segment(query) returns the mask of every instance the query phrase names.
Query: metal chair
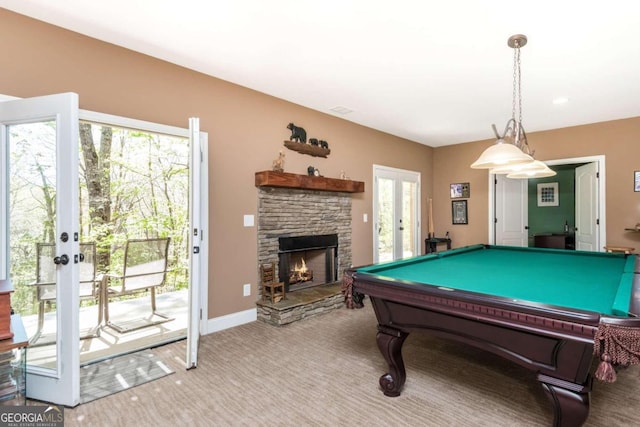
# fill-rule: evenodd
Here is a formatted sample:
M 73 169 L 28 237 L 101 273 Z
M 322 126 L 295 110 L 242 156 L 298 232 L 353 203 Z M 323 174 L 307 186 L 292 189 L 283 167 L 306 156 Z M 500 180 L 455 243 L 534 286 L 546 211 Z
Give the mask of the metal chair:
M 126 242 L 122 274 L 103 274 L 101 287 L 103 294 L 103 302 L 105 324 L 119 332 L 124 333 L 165 322 L 174 319 L 156 311 L 156 288 L 164 285 L 167 271 L 167 257 L 170 238 L 156 238 L 152 239 L 131 239 Z M 150 290 L 151 310 L 150 318 L 122 320 L 118 323 L 110 322 L 109 303 L 110 298 L 135 294 Z
M 38 304 L 38 320 L 36 332 L 30 340 L 30 345 L 46 345 L 52 342 L 36 343 L 41 337 L 44 324 L 44 318 L 46 307 L 56 303 L 57 298 L 56 275 L 56 267 L 53 260 L 56 255 L 56 248 L 55 243 L 36 243 L 36 280 L 29 285 L 36 287 L 35 297 Z M 96 278 L 96 242 L 79 243 L 81 255 L 79 261 L 79 294 L 80 300 L 98 300 L 98 321 L 96 327 L 90 330 L 87 334 L 81 335 L 80 339 L 85 339 L 99 336 L 102 319 L 102 311 L 99 287 Z

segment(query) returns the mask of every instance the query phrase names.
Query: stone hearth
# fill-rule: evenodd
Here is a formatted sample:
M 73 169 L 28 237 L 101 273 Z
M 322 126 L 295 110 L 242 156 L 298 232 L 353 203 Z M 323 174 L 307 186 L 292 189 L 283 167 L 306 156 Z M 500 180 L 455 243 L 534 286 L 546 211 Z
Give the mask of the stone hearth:
M 344 306 L 344 300 L 341 290 L 341 283 L 334 283 L 301 290 L 287 294 L 285 299 L 275 303 L 268 301 L 257 301 L 257 318 L 265 322 L 277 326 L 282 326 L 297 321 L 326 313 Z

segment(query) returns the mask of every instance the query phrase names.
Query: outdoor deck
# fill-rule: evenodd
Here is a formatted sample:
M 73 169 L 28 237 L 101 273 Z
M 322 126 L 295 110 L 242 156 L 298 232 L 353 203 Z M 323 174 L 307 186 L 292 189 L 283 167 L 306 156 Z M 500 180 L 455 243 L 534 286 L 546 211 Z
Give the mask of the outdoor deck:
M 182 290 L 157 295 L 157 311 L 170 316 L 173 320 L 153 325 L 146 326 L 126 333 L 120 333 L 111 327 L 102 325 L 99 329 L 99 336 L 80 340 L 80 358 L 81 364 L 98 361 L 102 359 L 175 340 L 186 336 L 186 331 L 188 320 L 188 290 Z M 56 311 L 54 310 L 45 314 L 42 335 L 37 341 L 28 347 L 27 357 L 29 364 L 51 367 L 54 359 L 54 346 L 50 344 L 55 340 Z M 118 323 L 129 322 L 138 322 L 142 319 L 150 320 L 152 315 L 150 309 L 149 294 L 123 301 L 112 301 L 109 305 L 111 321 Z M 81 336 L 96 330 L 98 318 L 98 304 L 87 307 L 81 307 L 79 314 Z M 22 317 L 29 338 L 33 336 L 37 329 L 37 314 Z

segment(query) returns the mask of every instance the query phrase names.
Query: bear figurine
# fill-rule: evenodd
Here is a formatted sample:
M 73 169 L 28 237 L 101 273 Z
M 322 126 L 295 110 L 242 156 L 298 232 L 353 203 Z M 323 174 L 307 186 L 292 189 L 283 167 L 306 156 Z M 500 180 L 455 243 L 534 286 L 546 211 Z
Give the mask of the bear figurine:
M 304 128 L 295 126 L 293 123 L 289 123 L 286 128 L 292 131 L 290 139 L 292 141 L 296 141 L 302 143 L 306 143 L 306 132 Z

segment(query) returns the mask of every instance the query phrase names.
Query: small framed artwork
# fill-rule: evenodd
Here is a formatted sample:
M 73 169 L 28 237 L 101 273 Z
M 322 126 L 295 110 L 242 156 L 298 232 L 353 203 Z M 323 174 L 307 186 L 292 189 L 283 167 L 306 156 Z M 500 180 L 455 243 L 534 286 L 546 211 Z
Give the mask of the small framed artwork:
M 455 183 L 450 185 L 450 198 L 470 198 L 470 187 L 469 183 Z
M 467 200 L 462 200 L 458 201 L 452 201 L 452 224 L 468 224 Z
M 559 206 L 558 182 L 550 182 L 548 183 L 541 183 L 537 184 L 537 205 L 540 207 Z
M 634 191 L 636 192 L 640 192 L 640 171 L 635 171 L 634 174 Z

